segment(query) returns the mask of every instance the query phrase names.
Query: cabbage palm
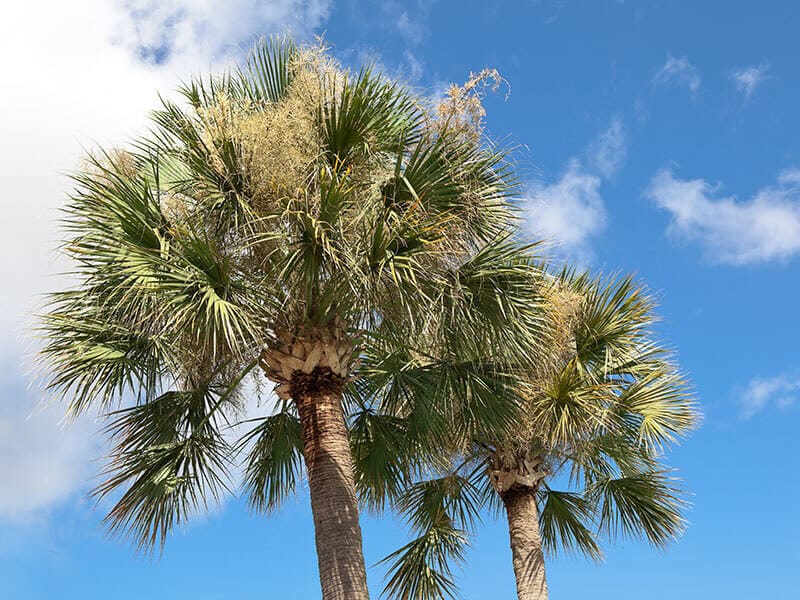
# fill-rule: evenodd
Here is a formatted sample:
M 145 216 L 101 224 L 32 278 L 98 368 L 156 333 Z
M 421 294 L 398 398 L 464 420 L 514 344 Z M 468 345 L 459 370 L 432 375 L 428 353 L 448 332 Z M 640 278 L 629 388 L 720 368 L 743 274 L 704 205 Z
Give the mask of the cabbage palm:
M 536 600 L 547 598 L 545 551 L 577 551 L 599 560 L 601 538 L 621 534 L 644 538 L 661 547 L 682 532 L 684 501 L 679 482 L 663 464 L 663 451 L 694 426 L 698 415 L 685 382 L 665 350 L 651 339 L 653 320 L 652 301 L 631 278 L 600 279 L 562 274 L 551 288 L 551 352 L 543 356 L 535 370 L 520 372 L 520 392 L 526 399 L 524 416 L 509 429 L 472 437 L 466 445 L 457 443 L 449 467 L 408 487 L 396 504 L 418 537 L 386 559 L 392 572 L 386 589 L 394 598 L 439 598 L 453 594 L 451 562 L 463 560 L 468 535 L 486 504 L 498 508 L 507 518 L 519 599 Z
M 386 468 L 402 479 L 400 455 L 420 440 L 444 434 L 453 415 L 462 415 L 463 431 L 473 431 L 469 422 L 505 423 L 515 414 L 517 393 L 503 379 L 506 358 L 532 355 L 539 314 L 528 290 L 533 265 L 529 250 L 518 248 L 507 239 L 514 222 L 507 202 L 513 188 L 502 152 L 486 146 L 402 86 L 365 69 L 355 75 L 344 70 L 319 47 L 299 48 L 283 37 L 259 44 L 245 67 L 224 76 L 192 80 L 181 87 L 182 104 L 167 100 L 152 114 L 153 129 L 126 151 L 97 152 L 74 177 L 75 189 L 65 210 L 66 252 L 75 262 L 73 289 L 53 293 L 41 326 L 50 389 L 67 399 L 71 415 L 94 409 L 110 414 L 111 457 L 97 496 L 116 499 L 107 519 L 110 530 L 130 535 L 144 548 L 162 545 L 170 530 L 229 491 L 231 467 L 243 456 L 245 490 L 254 508 L 272 510 L 295 488 L 303 462 L 310 492 L 323 599 L 368 598 L 357 496 L 379 503 L 388 496 Z M 252 428 L 242 439 L 233 439 L 254 374 L 260 371 L 276 385 L 277 406 L 251 422 Z M 367 455 L 352 456 L 348 426 L 357 439 L 383 440 L 384 462 Z M 438 366 L 449 348 L 464 360 L 448 370 Z M 402 386 L 426 391 L 405 396 Z M 401 430 L 404 444 L 391 443 Z

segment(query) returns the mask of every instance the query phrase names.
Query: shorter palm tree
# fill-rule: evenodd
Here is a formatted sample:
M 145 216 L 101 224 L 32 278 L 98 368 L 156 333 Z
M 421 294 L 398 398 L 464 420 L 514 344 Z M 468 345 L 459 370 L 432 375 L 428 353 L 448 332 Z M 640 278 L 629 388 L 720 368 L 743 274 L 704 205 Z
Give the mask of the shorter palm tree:
M 391 597 L 433 599 L 455 594 L 451 563 L 463 561 L 469 532 L 473 530 L 483 507 L 492 506 L 506 514 L 519 599 L 538 600 L 546 599 L 545 552 L 573 551 L 601 559 L 601 539 L 624 535 L 643 538 L 660 547 L 677 537 L 683 529 L 685 502 L 680 482 L 663 463 L 664 450 L 694 427 L 699 416 L 687 385 L 667 351 L 652 340 L 653 301 L 630 277 L 602 279 L 562 272 L 550 288 L 551 352 L 544 355 L 534 370 L 521 373 L 518 388 L 525 401 L 524 417 L 506 428 L 451 441 L 449 466 L 406 488 L 396 504 L 417 537 L 385 559 L 391 572 L 386 589 Z

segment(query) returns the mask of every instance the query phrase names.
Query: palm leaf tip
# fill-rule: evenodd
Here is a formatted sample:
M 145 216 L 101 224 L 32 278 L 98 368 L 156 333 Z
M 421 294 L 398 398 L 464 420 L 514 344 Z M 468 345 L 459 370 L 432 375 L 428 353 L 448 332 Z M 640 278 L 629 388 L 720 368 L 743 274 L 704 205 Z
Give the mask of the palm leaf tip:
M 561 492 L 545 488 L 540 493 L 540 501 L 543 505 L 539 518 L 543 545 L 544 549 L 554 555 L 558 554 L 559 549 L 569 552 L 581 553 L 593 559 L 598 560 L 602 559 L 602 553 L 592 530 L 594 519 L 593 509 L 590 503 L 582 495 L 572 492 Z
M 683 491 L 679 484 L 679 480 L 666 471 L 650 471 L 635 475 L 601 480 L 591 487 L 588 493 L 595 498 L 600 509 L 599 528 L 611 536 L 621 535 L 645 539 L 655 546 L 664 546 L 679 537 L 685 528 L 685 521 L 683 514 L 687 506 Z
M 286 498 L 294 492 L 302 470 L 302 439 L 300 423 L 298 417 L 285 410 L 266 418 L 241 440 L 241 447 L 246 448 L 252 442 L 252 447 L 247 451 L 243 487 L 248 496 L 250 505 L 259 512 L 269 512 L 280 507 Z

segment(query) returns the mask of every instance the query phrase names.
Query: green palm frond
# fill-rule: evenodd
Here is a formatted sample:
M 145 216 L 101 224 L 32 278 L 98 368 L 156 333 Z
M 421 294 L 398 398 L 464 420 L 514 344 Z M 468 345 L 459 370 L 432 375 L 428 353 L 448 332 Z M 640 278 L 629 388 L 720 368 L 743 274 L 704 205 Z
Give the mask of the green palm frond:
M 383 509 L 386 503 L 397 499 L 403 484 L 413 469 L 412 456 L 416 453 L 413 443 L 408 437 L 408 419 L 380 413 L 368 408 L 362 408 L 350 417 L 349 428 L 357 491 L 362 502 L 376 510 Z
M 243 379 L 257 363 L 253 362 L 231 376 L 226 364 L 222 364 L 203 380 L 186 379 L 186 391 L 169 391 L 150 401 L 111 413 L 111 421 L 105 430 L 115 443 L 104 474 L 108 476 L 92 493 L 100 501 L 122 489 L 122 493 L 105 520 L 111 532 L 130 535 L 142 549 L 151 549 L 164 543 L 169 532 L 199 511 L 207 510 L 209 502 L 218 503 L 224 493 L 229 492 L 230 447 L 221 432 L 220 424 L 228 422 L 227 413 L 237 405 L 237 396 Z
M 593 531 L 594 511 L 593 507 L 585 497 L 578 493 L 553 490 L 545 486 L 539 493 L 540 512 L 539 519 L 543 548 L 554 556 L 560 551 L 580 553 L 598 560 L 603 556 Z
M 653 545 L 662 546 L 678 537 L 685 527 L 685 521 L 682 515 L 687 507 L 678 480 L 667 471 L 650 471 L 629 476 L 601 479 L 587 489 L 587 495 L 599 508 L 599 527 L 600 531 L 613 537 L 619 535 L 646 539 Z
M 541 296 L 539 280 L 540 272 L 535 253 L 537 246 L 520 247 L 507 238 L 500 237 L 479 248 L 470 259 L 453 271 L 450 283 L 445 288 L 442 303 L 444 344 L 458 355 L 466 355 L 484 359 L 513 363 L 517 368 L 535 353 L 542 350 L 546 332 L 545 312 L 546 300 Z
M 122 400 L 126 394 L 135 394 L 146 400 L 154 398 L 166 371 L 165 367 L 172 359 L 170 346 L 165 340 L 146 331 L 124 326 L 110 321 L 83 295 L 68 292 L 51 296 L 50 312 L 40 318 L 39 331 L 48 341 L 41 351 L 41 359 L 53 374 L 46 384 L 48 389 L 69 400 L 68 410 L 73 416 L 82 413 L 92 403 L 105 409 Z
M 635 381 L 619 395 L 618 410 L 626 420 L 641 442 L 654 449 L 660 450 L 686 436 L 697 424 L 699 419 L 696 405 L 684 378 L 669 365 L 655 365 L 652 370 Z
M 448 520 L 460 529 L 472 529 L 479 519 L 480 497 L 479 491 L 472 478 L 460 475 L 455 471 L 443 476 L 418 482 L 410 485 L 396 504 L 397 508 L 406 517 L 413 531 L 420 531 L 433 527 L 442 519 Z
M 471 360 L 459 362 L 415 355 L 410 347 L 403 348 L 399 344 L 393 347 L 370 347 L 371 352 L 363 357 L 364 378 L 359 383 L 362 394 L 378 398 L 381 412 L 408 418 L 408 435 L 422 443 L 444 444 L 455 437 L 464 438 L 480 431 L 493 430 L 506 426 L 519 415 L 519 400 L 511 376 L 499 365 Z
M 582 365 L 602 365 L 607 368 L 637 360 L 642 344 L 646 345 L 651 334 L 649 329 L 655 323 L 654 302 L 645 289 L 630 276 L 592 279 L 582 274 L 568 283 L 585 298 L 584 307 L 575 332 L 576 354 Z
M 577 365 L 571 361 L 561 371 L 557 372 L 540 392 L 532 395 L 528 404 L 528 412 L 531 426 L 549 447 L 558 448 L 568 447 L 576 442 L 590 438 L 604 426 L 609 418 L 607 393 L 603 385 L 595 385 L 583 377 Z
M 398 510 L 403 514 L 416 538 L 380 562 L 388 565 L 388 580 L 383 593 L 389 597 L 405 599 L 420 598 L 430 599 L 457 596 L 455 583 L 452 572 L 452 565 L 463 563 L 468 542 L 467 535 L 474 527 L 479 518 L 480 502 L 480 493 L 474 477 L 462 477 L 456 470 L 444 476 L 419 482 L 409 486 L 396 504 Z
M 466 543 L 465 535 L 445 522 L 440 525 L 427 529 L 424 533 L 382 560 L 378 564 L 386 564 L 389 575 L 383 592 L 384 596 L 401 600 L 439 600 L 443 598 L 450 598 L 454 599 L 458 597 L 451 565 L 463 562 Z
M 268 38 L 263 38 L 257 43 L 252 51 L 245 67 L 238 72 L 237 82 L 246 95 L 253 101 L 261 101 L 278 102 L 283 98 L 292 80 L 292 63 L 298 52 L 298 48 L 292 39 L 287 36 L 275 36 Z
M 321 111 L 323 139 L 331 165 L 348 164 L 382 152 L 395 152 L 416 141 L 423 118 L 418 104 L 410 94 L 396 82 L 384 78 L 369 68 L 364 68 L 354 79 L 340 78 L 332 82 L 330 94 Z
M 143 548 L 151 548 L 164 542 L 169 531 L 186 520 L 191 514 L 206 507 L 208 496 L 217 501 L 226 489 L 228 462 L 225 442 L 205 420 L 209 406 L 207 393 L 203 389 L 191 392 L 168 392 L 145 404 L 117 412 L 107 431 L 117 441 L 105 474 L 109 477 L 95 489 L 94 494 L 99 501 L 119 489 L 126 488 L 105 520 L 112 532 L 127 533 Z
M 243 438 L 240 443 L 243 448 L 252 441 L 253 447 L 247 452 L 243 486 L 252 507 L 261 512 L 269 512 L 281 506 L 284 500 L 294 492 L 301 473 L 303 444 L 299 418 L 286 408 L 274 415 L 266 417 Z

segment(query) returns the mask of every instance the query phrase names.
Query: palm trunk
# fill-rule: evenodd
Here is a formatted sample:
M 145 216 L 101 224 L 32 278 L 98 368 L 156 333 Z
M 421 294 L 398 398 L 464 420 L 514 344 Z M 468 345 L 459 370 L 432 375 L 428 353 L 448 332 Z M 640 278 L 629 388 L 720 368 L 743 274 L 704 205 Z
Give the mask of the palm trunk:
M 547 600 L 548 596 L 545 572 L 545 568 L 536 501 L 536 492 L 534 487 L 515 486 L 501 494 L 507 515 L 517 590 L 518 600 Z
M 351 452 L 342 406 L 342 381 L 327 369 L 315 369 L 312 374 L 295 373 L 292 386 L 301 421 L 304 446 L 304 456 L 308 477 L 315 530 L 316 545 L 323 600 L 369 600 L 368 592 Z

